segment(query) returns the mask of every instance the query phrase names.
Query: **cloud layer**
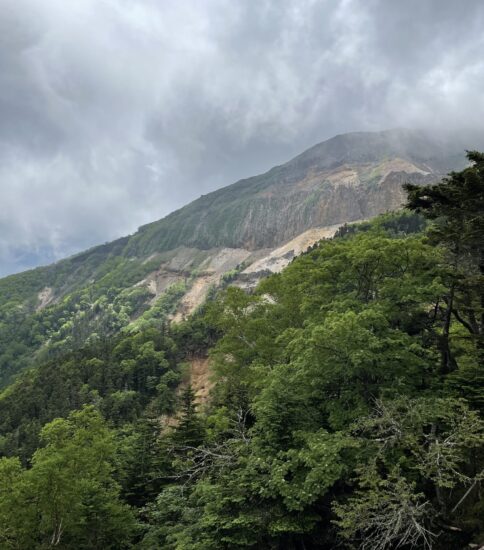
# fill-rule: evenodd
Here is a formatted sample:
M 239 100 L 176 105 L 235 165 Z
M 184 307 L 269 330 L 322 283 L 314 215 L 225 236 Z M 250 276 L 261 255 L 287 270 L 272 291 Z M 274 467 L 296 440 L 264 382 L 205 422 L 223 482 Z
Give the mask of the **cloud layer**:
M 261 0 L 257 2 L 216 0 L 174 2 L 149 0 L 2 0 L 0 19 L 0 275 L 54 259 L 131 232 L 144 223 L 157 219 L 201 194 L 284 161 L 318 141 L 346 131 L 413 125 L 439 131 L 471 129 L 484 118 L 484 32 L 484 5 L 481 0 L 436 0 L 399 2 L 384 0 Z

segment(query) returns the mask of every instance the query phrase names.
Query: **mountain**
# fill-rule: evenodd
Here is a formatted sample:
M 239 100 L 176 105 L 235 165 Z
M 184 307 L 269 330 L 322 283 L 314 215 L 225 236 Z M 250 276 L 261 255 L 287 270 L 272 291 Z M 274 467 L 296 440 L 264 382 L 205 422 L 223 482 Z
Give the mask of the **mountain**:
M 295 256 L 322 238 L 331 236 L 341 224 L 366 219 L 401 206 L 403 200 L 402 183 L 407 182 L 422 184 L 435 182 L 450 170 L 463 168 L 465 161 L 463 150 L 452 149 L 420 132 L 401 129 L 379 132 L 360 132 L 340 135 L 314 146 L 283 165 L 275 167 L 263 174 L 242 180 L 204 196 L 160 220 L 141 227 L 137 233 L 97 247 L 54 264 L 0 279 L 0 384 L 6 384 L 17 373 L 32 364 L 36 357 L 49 357 L 62 350 L 76 348 L 89 340 L 169 317 L 180 319 L 201 304 L 212 288 L 230 281 L 250 288 L 264 274 L 282 269 Z
M 337 136 L 315 146 L 283 165 L 275 167 L 264 174 L 243 180 L 202 197 L 160 221 L 144 226 L 131 240 L 126 252 L 136 255 L 175 248 L 182 245 L 199 247 L 203 249 L 220 246 L 246 248 L 250 250 L 276 246 L 312 227 L 326 226 L 372 216 L 377 213 L 400 206 L 403 196 L 400 189 L 401 181 L 410 179 L 420 183 L 431 180 L 464 163 L 464 154 L 454 155 L 421 133 L 401 129 L 375 133 L 361 132 Z

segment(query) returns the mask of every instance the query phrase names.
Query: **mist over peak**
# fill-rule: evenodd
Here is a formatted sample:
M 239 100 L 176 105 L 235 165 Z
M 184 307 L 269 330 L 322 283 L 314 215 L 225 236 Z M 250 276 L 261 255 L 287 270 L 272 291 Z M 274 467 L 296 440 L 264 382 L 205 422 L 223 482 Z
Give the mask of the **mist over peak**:
M 138 226 L 156 220 L 193 199 L 232 182 L 266 170 L 337 134 L 399 127 L 420 128 L 444 140 L 465 134 L 465 148 L 477 147 L 470 138 L 484 114 L 482 98 L 484 71 L 482 64 L 484 9 L 482 2 L 471 0 L 462 6 L 452 1 L 389 3 L 382 0 L 367 2 L 263 2 L 252 5 L 216 0 L 200 3 L 191 0 L 180 5 L 144 0 L 140 2 L 77 0 L 68 3 L 46 0 L 41 8 L 36 0 L 4 0 L 0 17 L 0 119 L 0 201 L 1 205 L 0 266 L 3 274 L 58 258 L 136 230 Z

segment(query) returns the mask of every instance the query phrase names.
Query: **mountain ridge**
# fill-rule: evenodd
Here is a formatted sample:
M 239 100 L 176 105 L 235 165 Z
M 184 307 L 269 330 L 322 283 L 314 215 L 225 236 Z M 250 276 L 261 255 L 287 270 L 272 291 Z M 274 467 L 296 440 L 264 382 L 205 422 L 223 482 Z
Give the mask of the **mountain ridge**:
M 277 246 L 300 231 L 300 226 L 292 235 L 284 234 L 278 241 L 266 231 L 259 240 L 249 233 L 231 231 L 226 220 L 241 219 L 245 213 L 248 219 L 260 221 L 260 212 L 249 207 L 245 201 L 246 197 L 258 197 L 258 208 L 280 207 L 273 194 L 263 197 L 261 193 L 275 187 L 280 191 L 307 177 L 311 169 L 316 170 L 314 176 L 324 176 L 324 170 L 331 170 L 344 164 L 374 163 L 388 156 L 401 156 L 410 161 L 413 155 L 417 157 L 416 162 L 425 163 L 429 173 L 437 174 L 436 180 L 449 170 L 463 166 L 465 159 L 462 152 L 450 154 L 443 144 L 436 143 L 419 131 L 396 129 L 380 132 L 358 132 L 343 134 L 322 142 L 301 153 L 286 163 L 274 167 L 262 174 L 241 180 L 203 196 L 162 219 L 140 227 L 133 240 L 146 245 L 149 250 L 154 251 L 153 242 L 168 249 L 183 244 L 207 248 L 211 246 L 249 247 Z M 344 219 L 319 219 L 317 225 L 324 226 L 349 220 L 345 214 Z M 167 224 L 177 227 L 176 231 L 167 236 L 164 231 Z M 373 215 L 380 211 L 355 214 L 354 219 Z M 209 215 L 215 217 L 215 222 L 207 219 Z M 132 243 L 127 250 L 135 252 Z M 200 219 L 200 210 L 206 215 Z M 194 213 L 198 223 L 191 219 Z M 240 223 L 234 226 L 240 230 Z M 312 222 L 305 230 L 316 223 Z M 449 162 L 451 156 L 456 157 Z
M 310 242 L 303 235 L 309 231 L 315 241 L 328 236 L 341 224 L 366 219 L 400 207 L 404 200 L 402 183 L 426 184 L 441 180 L 449 164 L 456 169 L 465 163 L 465 155 L 447 149 L 420 132 L 399 129 L 380 132 L 359 132 L 340 135 L 315 145 L 286 163 L 203 196 L 162 219 L 143 226 L 135 233 L 95 247 L 50 265 L 0 279 L 0 382 L 28 366 L 34 350 L 48 353 L 66 341 L 73 347 L 81 345 L 91 334 L 115 333 L 153 309 L 155 315 L 180 317 L 189 313 L 203 301 L 211 289 L 229 280 L 250 288 L 265 274 L 283 267 Z M 285 245 L 294 241 L 293 250 L 286 250 Z M 249 269 L 251 265 L 264 266 L 259 269 Z M 16 348 L 13 342 L 23 342 Z
M 463 149 L 449 154 L 443 143 L 435 143 L 421 131 L 410 130 L 406 128 L 395 128 L 376 132 L 353 132 L 338 134 L 333 137 L 318 143 L 297 155 L 285 163 L 275 166 L 263 173 L 238 180 L 233 183 L 205 194 L 157 220 L 141 225 L 135 233 L 117 238 L 113 240 L 102 244 L 96 245 L 50 264 L 33 268 L 25 271 L 32 271 L 56 265 L 66 260 L 79 261 L 88 254 L 105 249 L 110 249 L 114 246 L 129 245 L 129 241 L 157 226 L 164 221 L 172 220 L 194 208 L 199 209 L 214 206 L 218 206 L 220 197 L 227 198 L 228 194 L 236 190 L 239 195 L 250 195 L 257 191 L 257 183 L 263 180 L 265 186 L 267 179 L 273 179 L 278 185 L 288 177 L 282 172 L 288 168 L 297 165 L 303 166 L 314 164 L 314 160 L 322 156 L 326 158 L 323 168 L 333 168 L 347 162 L 351 164 L 358 162 L 373 162 L 377 159 L 377 155 L 355 158 L 355 140 L 372 147 L 379 141 L 388 144 L 387 137 L 394 146 L 393 153 L 402 156 L 406 159 L 409 155 L 408 149 L 400 147 L 402 135 L 408 141 L 416 140 L 419 144 L 413 153 L 421 156 L 420 161 L 436 160 L 432 171 L 444 174 L 465 164 Z M 333 147 L 341 144 L 346 147 L 346 152 L 352 154 L 348 157 L 340 156 L 329 162 L 327 156 Z M 430 142 L 434 144 L 431 154 L 422 155 L 422 150 L 428 150 Z M 4 279 L 8 277 L 19 275 L 23 271 L 0 278 Z M 127 246 L 129 256 L 134 250 Z M 177 242 L 177 244 L 191 244 L 187 242 Z M 392 153 L 391 147 L 385 154 Z M 455 160 L 448 160 L 453 156 Z

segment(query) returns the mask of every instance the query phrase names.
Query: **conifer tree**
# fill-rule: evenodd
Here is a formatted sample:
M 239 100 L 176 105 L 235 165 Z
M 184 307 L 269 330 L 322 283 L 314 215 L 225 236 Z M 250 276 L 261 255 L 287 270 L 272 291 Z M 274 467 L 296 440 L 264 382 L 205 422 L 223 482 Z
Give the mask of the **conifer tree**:
M 407 207 L 422 214 L 434 222 L 429 232 L 430 240 L 438 245 L 443 245 L 448 252 L 448 292 L 444 297 L 445 305 L 442 309 L 443 326 L 441 339 L 442 369 L 444 374 L 454 370 L 456 365 L 449 346 L 449 337 L 452 320 L 456 321 L 465 328 L 477 348 L 480 362 L 484 357 L 484 175 L 484 153 L 470 151 L 467 156 L 472 165 L 459 172 L 453 172 L 438 185 L 417 186 L 412 184 L 404 185 L 408 195 Z
M 184 446 L 197 446 L 203 442 L 204 436 L 204 431 L 202 423 L 197 413 L 197 406 L 195 402 L 195 394 L 190 384 L 181 394 L 181 414 L 180 421 L 173 434 L 173 440 L 177 445 Z

